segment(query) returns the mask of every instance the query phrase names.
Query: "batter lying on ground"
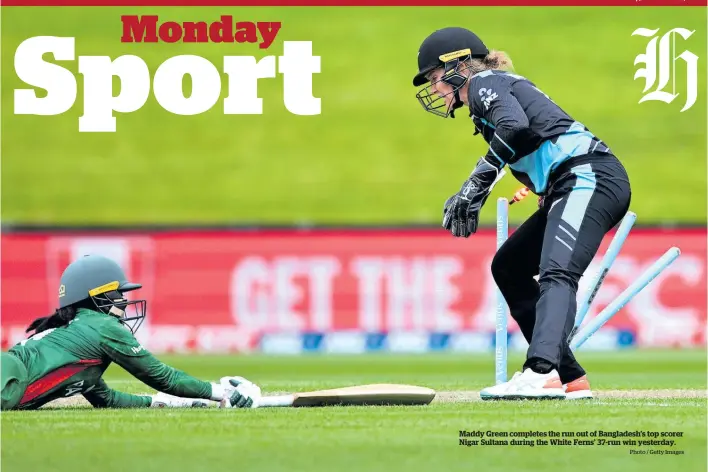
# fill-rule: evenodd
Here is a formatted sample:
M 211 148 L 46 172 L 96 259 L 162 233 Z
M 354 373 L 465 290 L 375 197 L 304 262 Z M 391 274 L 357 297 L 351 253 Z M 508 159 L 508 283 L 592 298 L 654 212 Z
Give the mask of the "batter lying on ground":
M 59 308 L 54 315 L 35 319 L 26 330 L 35 333 L 1 355 L 1 410 L 23 409 L 36 409 L 51 401 L 80 394 L 94 407 L 105 408 L 176 407 L 207 406 L 209 400 L 219 402 L 219 407 L 255 408 L 261 395 L 260 387 L 241 377 L 223 377 L 218 384 L 202 381 L 161 362 L 141 346 L 134 335 L 145 317 L 146 300 L 126 300 L 124 292 L 141 288 L 140 284 L 128 282 L 122 269 L 112 260 L 99 256 L 85 256 L 69 265 L 62 275 L 59 290 Z M 101 377 L 112 361 L 161 394 L 153 395 L 136 395 L 115 391 L 109 387 Z

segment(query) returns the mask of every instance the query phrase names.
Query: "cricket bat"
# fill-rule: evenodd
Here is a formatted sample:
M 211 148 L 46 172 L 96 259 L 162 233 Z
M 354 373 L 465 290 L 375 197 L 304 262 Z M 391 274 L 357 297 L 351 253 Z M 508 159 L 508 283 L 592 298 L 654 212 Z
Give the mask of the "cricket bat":
M 428 388 L 417 386 L 394 384 L 370 384 L 325 390 L 261 397 L 258 407 L 314 407 L 337 406 L 360 406 L 367 405 L 371 406 L 394 405 L 428 405 L 434 398 L 437 392 Z

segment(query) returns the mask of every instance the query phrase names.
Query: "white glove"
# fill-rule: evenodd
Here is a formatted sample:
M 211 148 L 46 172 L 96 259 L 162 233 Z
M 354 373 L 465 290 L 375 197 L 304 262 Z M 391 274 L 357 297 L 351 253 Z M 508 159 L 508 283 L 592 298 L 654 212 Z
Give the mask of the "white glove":
M 206 408 L 210 406 L 210 402 L 204 399 L 188 398 L 184 398 L 173 396 L 160 392 L 151 396 L 152 401 L 150 407 L 153 408 Z
M 243 377 L 236 376 L 234 377 L 221 377 L 219 385 L 224 389 L 224 394 L 219 404 L 219 408 L 257 408 L 261 397 L 261 388 Z

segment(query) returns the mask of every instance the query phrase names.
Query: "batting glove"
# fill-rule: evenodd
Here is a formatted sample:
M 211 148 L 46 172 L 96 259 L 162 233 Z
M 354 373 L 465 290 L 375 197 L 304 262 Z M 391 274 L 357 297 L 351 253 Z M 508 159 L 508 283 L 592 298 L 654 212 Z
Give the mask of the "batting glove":
M 236 376 L 237 377 L 221 377 L 220 384 L 224 389 L 224 395 L 219 404 L 219 408 L 257 408 L 261 397 L 261 388 L 244 378 Z

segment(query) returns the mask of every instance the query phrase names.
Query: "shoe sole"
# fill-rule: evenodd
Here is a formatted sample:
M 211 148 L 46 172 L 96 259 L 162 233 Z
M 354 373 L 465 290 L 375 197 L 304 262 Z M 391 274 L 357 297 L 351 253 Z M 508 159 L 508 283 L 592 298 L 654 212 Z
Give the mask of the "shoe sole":
M 581 390 L 577 391 L 571 392 L 566 392 L 566 398 L 569 400 L 573 400 L 592 399 L 593 397 L 592 392 L 589 390 Z
M 567 394 L 561 389 L 548 389 L 549 391 L 536 394 L 511 394 L 499 395 L 487 394 L 480 392 L 480 398 L 483 400 L 563 400 L 567 398 Z

